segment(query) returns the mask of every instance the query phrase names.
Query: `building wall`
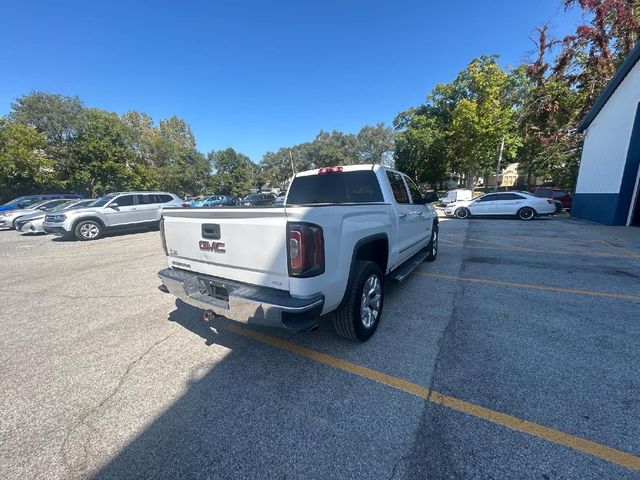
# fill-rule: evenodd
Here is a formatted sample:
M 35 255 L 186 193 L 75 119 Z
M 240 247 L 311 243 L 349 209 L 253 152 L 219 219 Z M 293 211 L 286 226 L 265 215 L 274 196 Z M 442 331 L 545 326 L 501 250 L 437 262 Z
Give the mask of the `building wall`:
M 611 225 L 620 224 L 620 211 L 625 208 L 618 201 L 637 109 L 640 98 L 640 61 L 633 68 L 616 90 L 586 131 L 581 162 L 572 209 L 573 216 Z

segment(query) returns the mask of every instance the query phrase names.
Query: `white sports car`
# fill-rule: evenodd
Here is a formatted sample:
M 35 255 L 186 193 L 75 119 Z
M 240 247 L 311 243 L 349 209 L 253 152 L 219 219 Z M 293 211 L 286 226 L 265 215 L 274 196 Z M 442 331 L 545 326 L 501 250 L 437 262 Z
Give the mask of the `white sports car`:
M 537 216 L 544 216 L 556 214 L 556 207 L 554 201 L 549 199 L 536 197 L 526 192 L 516 191 L 508 191 L 506 192 L 496 192 L 485 194 L 473 200 L 461 201 L 457 201 L 445 207 L 444 211 L 447 216 L 454 216 L 461 219 L 472 217 L 487 216 L 515 216 L 523 220 L 530 220 Z

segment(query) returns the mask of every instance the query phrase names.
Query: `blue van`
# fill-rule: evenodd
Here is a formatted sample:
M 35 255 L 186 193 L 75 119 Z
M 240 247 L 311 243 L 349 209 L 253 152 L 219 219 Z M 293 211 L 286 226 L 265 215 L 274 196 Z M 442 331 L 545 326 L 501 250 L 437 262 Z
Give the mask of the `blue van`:
M 4 211 L 18 209 L 26 208 L 31 204 L 45 200 L 54 199 L 82 199 L 83 195 L 69 194 L 37 194 L 33 195 L 27 195 L 16 198 L 0 206 L 0 211 Z

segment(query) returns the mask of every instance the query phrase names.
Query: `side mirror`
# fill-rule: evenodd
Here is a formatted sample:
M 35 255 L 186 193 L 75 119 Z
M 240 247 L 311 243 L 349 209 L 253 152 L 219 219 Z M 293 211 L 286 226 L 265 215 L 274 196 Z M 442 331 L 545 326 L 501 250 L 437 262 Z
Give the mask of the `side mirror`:
M 118 204 L 116 203 L 110 203 L 109 206 L 109 208 L 117 208 L 118 206 Z

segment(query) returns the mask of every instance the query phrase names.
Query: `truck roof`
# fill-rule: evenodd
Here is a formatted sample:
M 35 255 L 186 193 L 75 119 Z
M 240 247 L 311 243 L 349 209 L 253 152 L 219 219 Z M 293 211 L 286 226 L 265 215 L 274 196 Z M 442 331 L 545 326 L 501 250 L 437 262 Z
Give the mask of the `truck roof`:
M 352 165 L 327 167 L 323 167 L 315 169 L 305 171 L 297 173 L 295 176 L 305 176 L 314 175 L 318 174 L 320 170 L 330 168 L 334 169 L 341 168 L 345 172 L 354 171 L 369 170 L 376 171 L 384 167 L 380 165 L 376 164 L 360 164 L 356 165 Z

